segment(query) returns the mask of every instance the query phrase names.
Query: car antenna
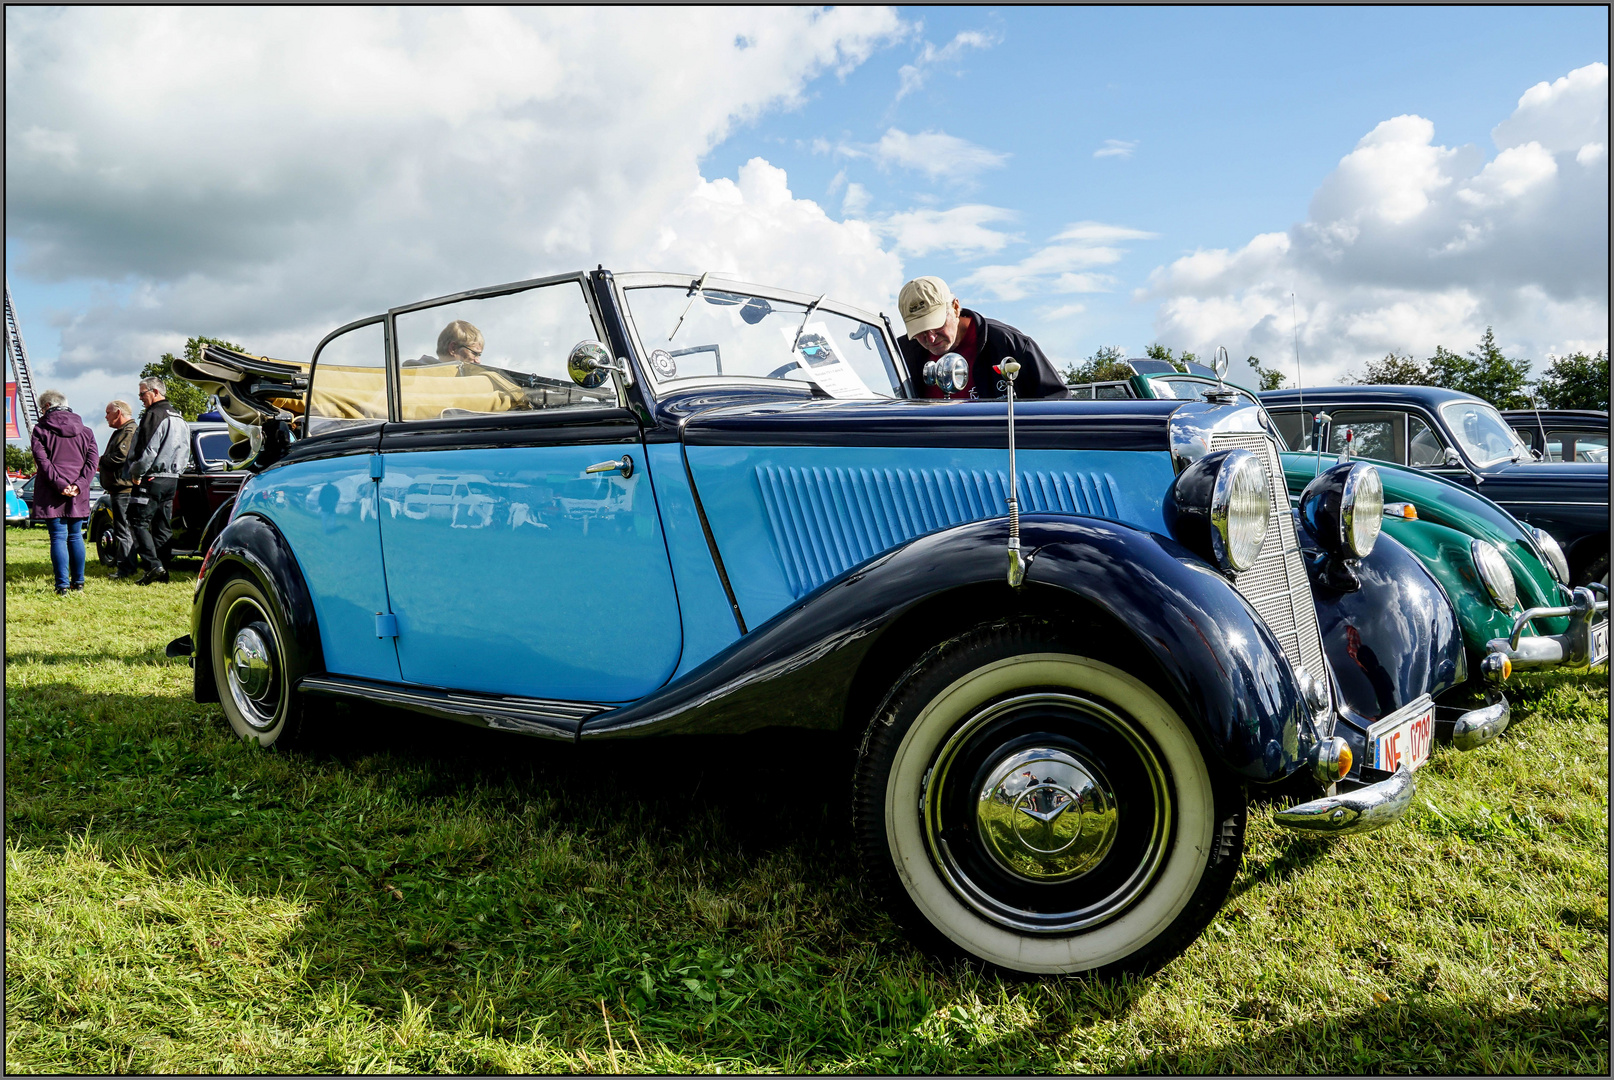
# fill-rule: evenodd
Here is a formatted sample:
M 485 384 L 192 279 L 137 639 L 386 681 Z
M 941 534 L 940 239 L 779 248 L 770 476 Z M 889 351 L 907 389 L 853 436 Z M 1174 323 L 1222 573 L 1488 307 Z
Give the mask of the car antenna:
M 1017 588 L 1022 585 L 1025 575 L 1026 565 L 1021 553 L 1019 527 L 1014 417 L 1014 381 L 1021 366 L 1010 356 L 998 365 L 994 365 L 994 370 L 1004 376 L 1007 404 L 1008 439 L 1010 483 L 1008 494 L 1009 536 L 1007 548 L 1008 562 L 1007 580 L 1010 586 Z
M 689 299 L 673 328 L 669 333 L 667 340 L 671 341 L 684 320 L 697 295 L 703 295 L 704 285 L 711 271 L 707 271 L 691 284 L 688 294 Z
M 1297 376 L 1297 387 L 1301 424 L 1304 425 L 1305 412 L 1304 407 L 1304 383 L 1298 343 L 1298 324 L 1295 294 L 1291 290 L 1291 306 Z M 1322 432 L 1321 416 L 1314 420 L 1311 440 L 1316 457 L 1315 473 L 1320 473 L 1320 443 Z

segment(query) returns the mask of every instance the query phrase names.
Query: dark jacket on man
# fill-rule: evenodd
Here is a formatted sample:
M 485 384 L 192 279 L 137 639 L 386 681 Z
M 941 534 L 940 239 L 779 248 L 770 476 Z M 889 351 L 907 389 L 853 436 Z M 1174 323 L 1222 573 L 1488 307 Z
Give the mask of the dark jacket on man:
M 108 492 L 126 491 L 133 487 L 133 482 L 124 478 L 122 471 L 129 458 L 139 426 L 135 420 L 131 419 L 112 434 L 105 450 L 101 455 L 99 472 L 102 486 Z
M 61 518 L 88 518 L 90 511 L 90 486 L 97 469 L 98 457 L 95 437 L 79 416 L 63 406 L 50 408 L 33 428 L 30 446 L 38 467 L 38 476 L 34 484 L 33 516 L 40 519 Z M 66 495 L 62 489 L 77 484 L 77 496 Z
M 980 338 L 970 381 L 976 397 L 983 399 L 1001 399 L 1006 397 L 1005 379 L 992 368 L 1011 356 L 1022 365 L 1015 382 L 1016 399 L 1056 399 L 1069 397 L 1068 388 L 1044 353 L 1030 336 L 1005 323 L 984 317 L 969 309 L 962 309 L 961 315 L 976 321 Z M 916 342 L 905 336 L 898 341 L 915 396 L 922 396 L 924 362 L 936 358 Z

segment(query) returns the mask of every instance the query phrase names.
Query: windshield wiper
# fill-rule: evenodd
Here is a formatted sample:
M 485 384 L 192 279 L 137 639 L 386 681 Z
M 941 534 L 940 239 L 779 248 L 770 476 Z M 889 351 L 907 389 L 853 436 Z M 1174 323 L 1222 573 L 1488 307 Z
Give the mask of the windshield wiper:
M 808 306 L 804 314 L 803 319 L 797 331 L 791 347 L 792 354 L 795 351 L 808 320 L 813 312 L 827 295 L 827 293 L 821 295 Z
M 707 271 L 702 274 L 700 278 L 693 282 L 688 293 L 689 299 L 674 326 L 667 336 L 667 341 L 671 341 L 684 320 L 697 295 L 703 295 L 704 285 L 711 271 Z

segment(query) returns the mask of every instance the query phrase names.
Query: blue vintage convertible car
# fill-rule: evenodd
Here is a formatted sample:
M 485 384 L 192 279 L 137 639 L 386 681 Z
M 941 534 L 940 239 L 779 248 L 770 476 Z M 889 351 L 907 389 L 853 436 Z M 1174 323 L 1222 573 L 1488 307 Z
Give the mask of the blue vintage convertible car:
M 355 697 L 512 732 L 570 742 L 795 727 L 846 733 L 853 760 L 853 831 L 868 876 L 915 938 L 1019 973 L 1150 971 L 1181 951 L 1213 918 L 1238 869 L 1251 796 L 1278 795 L 1280 823 L 1319 835 L 1364 832 L 1395 820 L 1408 805 L 1434 733 L 1435 698 L 1467 679 L 1463 642 L 1447 597 L 1413 557 L 1380 531 L 1383 513 L 1376 467 L 1354 462 L 1324 471 L 1290 513 L 1275 434 L 1261 409 L 1230 394 L 1199 401 L 914 401 L 886 318 L 825 299 L 716 278 L 598 271 L 504 285 L 399 307 L 335 330 L 305 366 L 211 350 L 196 377 L 236 419 L 256 411 L 264 448 L 197 580 L 191 632 L 169 651 L 193 657 L 197 700 L 219 700 L 234 731 L 263 745 L 290 742 L 324 722 L 323 700 Z M 1450 719 L 1462 747 L 1481 744 L 1507 723 L 1504 699 Z

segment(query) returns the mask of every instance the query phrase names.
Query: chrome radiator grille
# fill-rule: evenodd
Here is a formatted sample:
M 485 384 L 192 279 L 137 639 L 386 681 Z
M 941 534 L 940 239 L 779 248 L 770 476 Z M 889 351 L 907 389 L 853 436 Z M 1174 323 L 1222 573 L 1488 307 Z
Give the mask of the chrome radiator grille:
M 1298 546 L 1298 540 L 1280 460 L 1272 440 L 1257 432 L 1223 432 L 1212 435 L 1211 450 L 1246 449 L 1259 456 L 1266 474 L 1269 491 L 1269 521 L 1267 538 L 1255 565 L 1237 576 L 1235 586 L 1272 630 L 1290 663 L 1302 665 L 1315 677 L 1329 683 L 1310 585 Z

